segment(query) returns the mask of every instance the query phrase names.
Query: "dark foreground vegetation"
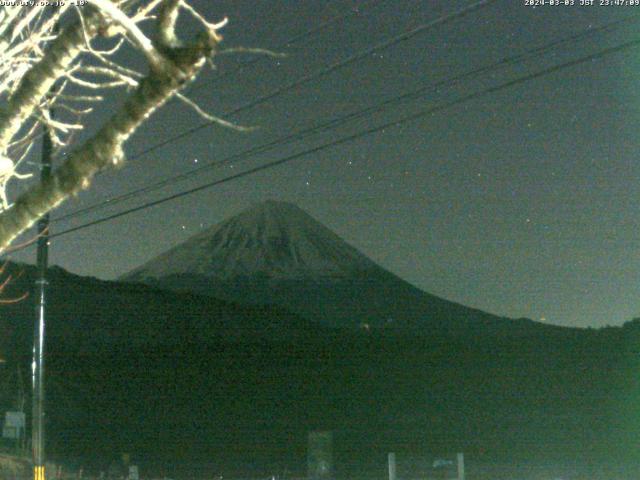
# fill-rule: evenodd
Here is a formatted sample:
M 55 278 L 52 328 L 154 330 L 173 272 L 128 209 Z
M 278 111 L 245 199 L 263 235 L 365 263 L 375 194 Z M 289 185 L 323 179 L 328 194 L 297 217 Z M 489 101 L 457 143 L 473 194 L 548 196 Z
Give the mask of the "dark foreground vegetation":
M 541 328 L 520 336 L 470 335 L 425 331 L 421 334 L 379 329 L 339 329 L 324 327 L 276 307 L 248 307 L 204 297 L 73 276 L 59 269 L 52 269 L 47 352 L 47 434 L 49 455 L 99 471 L 126 451 L 148 472 L 207 476 L 215 474 L 250 476 L 286 472 L 293 476 L 305 474 L 306 432 L 317 429 L 334 431 L 336 476 L 347 479 L 369 471 L 384 476 L 384 460 L 389 450 L 407 458 L 462 451 L 475 462 L 516 464 L 570 462 L 580 465 L 615 464 L 631 471 L 639 465 L 640 409 L 640 322 L 630 322 L 623 327 L 591 330 Z M 32 296 L 21 303 L 4 306 L 0 316 L 2 351 L 8 362 L 0 367 L 5 380 L 20 366 L 28 381 L 34 305 Z M 5 381 L 2 395 L 3 409 L 10 408 L 20 387 L 14 382 Z M 30 288 L 33 274 L 29 269 L 12 287 L 16 293 Z

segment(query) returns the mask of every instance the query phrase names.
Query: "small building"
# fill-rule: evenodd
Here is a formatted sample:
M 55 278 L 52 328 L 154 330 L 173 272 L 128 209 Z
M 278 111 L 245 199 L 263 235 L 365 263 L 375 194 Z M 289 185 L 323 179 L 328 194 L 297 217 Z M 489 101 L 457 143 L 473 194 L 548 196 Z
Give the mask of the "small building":
M 26 420 L 25 409 L 27 399 L 23 376 L 19 366 L 12 366 L 8 363 L 0 363 L 0 439 L 4 445 L 14 447 L 19 449 L 26 447 Z

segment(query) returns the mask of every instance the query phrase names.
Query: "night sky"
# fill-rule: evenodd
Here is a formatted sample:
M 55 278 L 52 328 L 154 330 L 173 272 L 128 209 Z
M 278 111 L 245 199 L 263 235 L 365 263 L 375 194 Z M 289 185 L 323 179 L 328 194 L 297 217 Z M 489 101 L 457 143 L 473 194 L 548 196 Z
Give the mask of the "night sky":
M 640 315 L 640 212 L 637 208 L 640 140 L 640 46 L 607 55 L 452 106 L 421 118 L 180 199 L 53 239 L 50 261 L 78 274 L 112 279 L 255 202 L 276 198 L 296 203 L 379 264 L 426 291 L 492 313 L 578 327 L 619 325 Z M 57 217 L 262 144 L 300 129 L 379 103 L 396 96 L 613 21 L 640 14 L 640 6 L 600 6 L 525 6 L 525 0 L 502 0 L 446 24 L 437 26 L 246 110 L 230 119 L 259 129 L 246 134 L 218 127 L 207 127 L 142 157 L 136 154 L 177 133 L 202 124 L 203 120 L 177 101 L 165 106 L 127 145 L 130 161 L 123 169 L 98 176 L 92 188 L 53 213 Z M 217 71 L 207 71 L 191 86 L 191 97 L 210 113 L 223 114 L 394 36 L 474 3 L 460 0 L 380 0 L 376 1 L 318 0 L 199 0 L 192 3 L 213 21 L 228 16 L 224 45 L 279 49 L 287 58 L 264 58 L 238 71 L 238 65 L 255 59 L 250 55 L 227 55 L 216 58 Z M 559 45 L 547 54 L 435 89 L 369 116 L 262 154 L 206 171 L 194 178 L 89 214 L 52 224 L 53 233 L 319 145 L 635 39 L 640 18 Z M 350 11 L 354 12 L 300 41 L 281 47 L 290 39 Z M 18 260 L 35 261 L 35 248 L 15 255 Z

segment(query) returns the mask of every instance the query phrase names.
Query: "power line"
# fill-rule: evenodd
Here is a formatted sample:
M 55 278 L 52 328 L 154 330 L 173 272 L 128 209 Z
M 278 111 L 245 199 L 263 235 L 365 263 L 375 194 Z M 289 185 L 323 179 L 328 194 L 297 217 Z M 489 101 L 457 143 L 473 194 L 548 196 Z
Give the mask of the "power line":
M 445 24 L 455 19 L 463 17 L 475 11 L 488 6 L 499 0 L 481 0 L 455 12 L 435 19 L 377 44 L 367 49 L 355 53 L 347 58 L 334 63 L 319 71 L 302 77 L 267 94 L 223 114 L 223 118 L 234 115 L 270 100 L 294 88 L 316 79 L 321 78 L 371 54 L 388 48 L 413 37 L 433 27 Z M 218 124 L 214 121 L 191 128 L 132 155 L 128 160 L 135 160 L 165 146 L 195 133 L 207 127 Z M 74 212 L 66 216 L 53 220 L 57 222 L 78 214 Z M 85 213 L 94 207 L 88 207 L 81 212 Z
M 616 53 L 640 45 L 640 38 L 607 49 L 544 69 L 540 71 L 520 77 L 486 89 L 466 95 L 445 103 L 404 117 L 400 119 L 388 122 L 297 153 L 282 158 L 218 180 L 150 202 L 50 235 L 53 238 L 65 235 L 139 211 L 188 195 L 278 166 L 308 155 L 322 151 L 331 147 L 341 145 L 388 128 L 395 127 L 427 116 L 467 102 L 568 68 Z
M 223 166 L 232 162 L 236 162 L 285 144 L 301 140 L 318 132 L 328 130 L 344 124 L 355 119 L 374 114 L 394 104 L 410 99 L 414 99 L 442 86 L 447 86 L 475 76 L 537 57 L 563 44 L 577 40 L 589 35 L 611 30 L 631 21 L 640 18 L 640 15 L 634 15 L 624 19 L 615 21 L 593 28 L 587 29 L 513 56 L 503 58 L 489 65 L 475 68 L 461 74 L 419 88 L 349 114 L 303 129 L 261 145 L 232 155 L 221 160 L 214 161 L 183 173 L 89 206 L 55 219 L 55 223 L 86 214 L 106 206 L 111 206 L 152 191 L 185 180 L 206 170 Z
M 334 63 L 323 69 L 311 74 L 304 76 L 251 101 L 222 114 L 222 117 L 232 116 L 261 104 L 297 87 L 330 74 L 372 54 L 391 47 L 408 40 L 426 31 L 431 28 L 445 24 L 488 6 L 499 0 L 480 0 L 451 14 L 439 17 L 430 22 L 421 25 L 368 48 L 355 53 L 344 59 Z M 139 158 L 167 145 L 217 123 L 210 121 L 182 132 L 132 155 L 131 160 Z
M 345 13 L 337 15 L 309 30 L 288 39 L 274 47 L 276 51 L 298 42 L 320 31 L 333 24 L 343 20 L 351 16 L 360 13 L 361 8 L 371 8 L 385 1 L 386 0 L 372 0 L 368 2 L 364 2 Z M 198 90 L 206 85 L 209 86 L 235 73 L 237 73 L 265 58 L 264 56 L 260 56 L 239 65 L 235 69 L 227 71 L 215 77 L 204 84 L 189 89 L 192 91 Z M 145 155 L 149 151 L 144 151 L 130 157 L 131 160 Z M 61 218 L 57 218 L 54 222 L 63 220 Z M 205 125 L 208 126 L 216 123 L 212 122 Z M 75 216 L 75 214 L 70 214 L 70 216 Z M 231 111 L 229 114 L 235 113 Z

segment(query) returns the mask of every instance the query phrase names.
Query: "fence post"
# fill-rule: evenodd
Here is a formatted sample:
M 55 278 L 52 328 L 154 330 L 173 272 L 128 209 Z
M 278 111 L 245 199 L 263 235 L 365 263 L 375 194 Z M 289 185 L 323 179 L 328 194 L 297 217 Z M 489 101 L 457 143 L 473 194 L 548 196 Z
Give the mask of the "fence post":
M 457 480 L 465 480 L 464 454 L 462 453 L 457 453 Z
M 389 480 L 396 480 L 396 460 L 395 453 L 392 452 L 388 454 L 388 464 Z

